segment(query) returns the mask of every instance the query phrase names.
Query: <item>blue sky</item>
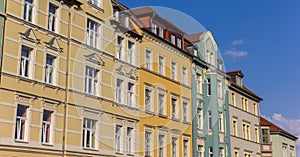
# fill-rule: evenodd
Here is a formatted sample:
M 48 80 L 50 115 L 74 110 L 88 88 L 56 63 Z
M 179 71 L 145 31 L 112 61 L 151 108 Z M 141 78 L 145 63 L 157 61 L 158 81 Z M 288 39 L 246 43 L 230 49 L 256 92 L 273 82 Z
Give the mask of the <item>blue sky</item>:
M 227 71 L 241 69 L 245 75 L 244 82 L 245 85 L 259 95 L 265 99 L 260 105 L 261 114 L 276 122 L 280 126 L 295 134 L 300 137 L 300 131 L 300 126 L 296 129 L 288 129 L 287 124 L 293 125 L 294 122 L 300 122 L 300 90 L 300 72 L 299 68 L 300 58 L 300 0 L 294 0 L 285 1 L 279 0 L 257 0 L 245 1 L 239 0 L 219 1 L 213 0 L 205 1 L 187 0 L 181 1 L 177 0 L 118 0 L 122 3 L 131 8 L 146 6 L 154 6 L 165 7 L 180 11 L 190 16 L 190 23 L 182 16 L 168 16 L 168 12 L 164 11 L 167 16 L 187 32 L 196 32 L 202 29 L 195 23 L 199 22 L 207 29 L 212 31 L 218 44 L 219 48 L 224 60 Z M 277 119 L 281 117 L 282 121 Z

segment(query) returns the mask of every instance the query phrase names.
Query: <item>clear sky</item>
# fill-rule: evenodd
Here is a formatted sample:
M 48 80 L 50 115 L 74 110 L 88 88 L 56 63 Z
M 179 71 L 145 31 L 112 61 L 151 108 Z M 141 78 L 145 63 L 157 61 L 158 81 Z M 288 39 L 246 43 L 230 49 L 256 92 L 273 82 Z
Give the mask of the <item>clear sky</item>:
M 184 13 L 203 25 L 207 29 L 212 31 L 218 44 L 219 48 L 224 60 L 227 71 L 239 69 L 243 71 L 244 75 L 244 84 L 253 91 L 265 99 L 260 105 L 261 114 L 265 116 L 272 121 L 296 135 L 300 137 L 300 69 L 300 0 L 290 0 L 286 1 L 280 0 L 223 0 L 219 1 L 215 0 L 127 0 L 118 0 L 122 3 L 131 8 L 146 6 L 157 6 L 170 8 Z M 192 27 L 187 27 L 186 19 L 180 16 L 174 16 L 169 18 L 182 27 L 187 32 L 193 33 L 199 31 Z M 297 128 L 287 127 L 291 125 Z

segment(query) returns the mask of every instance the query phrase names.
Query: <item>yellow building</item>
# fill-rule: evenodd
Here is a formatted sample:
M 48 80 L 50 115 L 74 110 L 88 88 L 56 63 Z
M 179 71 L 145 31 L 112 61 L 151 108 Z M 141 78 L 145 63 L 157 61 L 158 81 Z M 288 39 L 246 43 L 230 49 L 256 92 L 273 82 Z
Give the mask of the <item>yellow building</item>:
M 6 17 L 3 61 L 0 90 L 0 155 L 5 156 L 25 157 L 42 156 L 160 156 L 170 156 L 174 153 L 178 156 L 191 156 L 192 149 L 191 110 L 191 80 L 190 76 L 191 58 L 189 54 L 185 52 L 185 41 L 182 37 L 184 32 L 173 26 L 172 31 L 179 31 L 181 35 L 169 34 L 169 41 L 165 40 L 155 33 L 141 27 L 145 26 L 133 12 L 126 11 L 126 7 L 114 1 L 106 0 L 8 0 L 6 6 Z

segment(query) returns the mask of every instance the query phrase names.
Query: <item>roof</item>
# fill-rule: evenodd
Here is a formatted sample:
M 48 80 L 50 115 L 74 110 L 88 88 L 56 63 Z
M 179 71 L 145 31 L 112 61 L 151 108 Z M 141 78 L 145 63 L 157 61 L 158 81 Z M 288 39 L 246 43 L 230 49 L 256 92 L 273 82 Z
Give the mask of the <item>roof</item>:
M 115 0 L 112 0 L 112 2 L 114 5 L 119 7 L 123 10 L 128 10 L 129 8 L 123 4 Z
M 204 32 L 200 32 L 198 33 L 187 35 L 186 34 L 185 38 L 194 43 L 200 40 L 201 35 L 205 33 Z
M 242 77 L 243 79 L 244 75 L 241 70 L 236 70 L 232 71 L 226 72 L 227 75 L 231 75 L 236 74 L 241 77 Z
M 270 131 L 271 135 L 272 133 L 275 134 L 282 134 L 282 135 L 287 137 L 293 140 L 297 140 L 299 138 L 295 136 L 286 131 L 278 126 L 262 117 L 260 117 L 260 125 L 263 126 L 269 126 Z

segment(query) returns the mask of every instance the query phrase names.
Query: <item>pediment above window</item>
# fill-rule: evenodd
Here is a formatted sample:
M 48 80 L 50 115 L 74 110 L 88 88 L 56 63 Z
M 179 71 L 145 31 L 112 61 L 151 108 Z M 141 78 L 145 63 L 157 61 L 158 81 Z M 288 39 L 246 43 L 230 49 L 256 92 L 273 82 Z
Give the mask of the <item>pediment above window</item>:
M 50 49 L 58 52 L 62 52 L 63 50 L 60 45 L 57 39 L 57 38 L 54 37 L 52 38 L 47 42 L 45 42 L 46 46 L 46 47 Z
M 30 28 L 25 31 L 26 32 L 21 32 L 19 33 L 21 38 L 24 40 L 25 40 L 38 44 L 40 43 L 40 39 L 38 39 L 35 33 L 32 28 Z
M 105 63 L 104 62 L 99 55 L 95 53 L 92 53 L 88 55 L 83 56 L 86 58 L 87 62 L 88 61 L 99 66 L 104 66 Z

